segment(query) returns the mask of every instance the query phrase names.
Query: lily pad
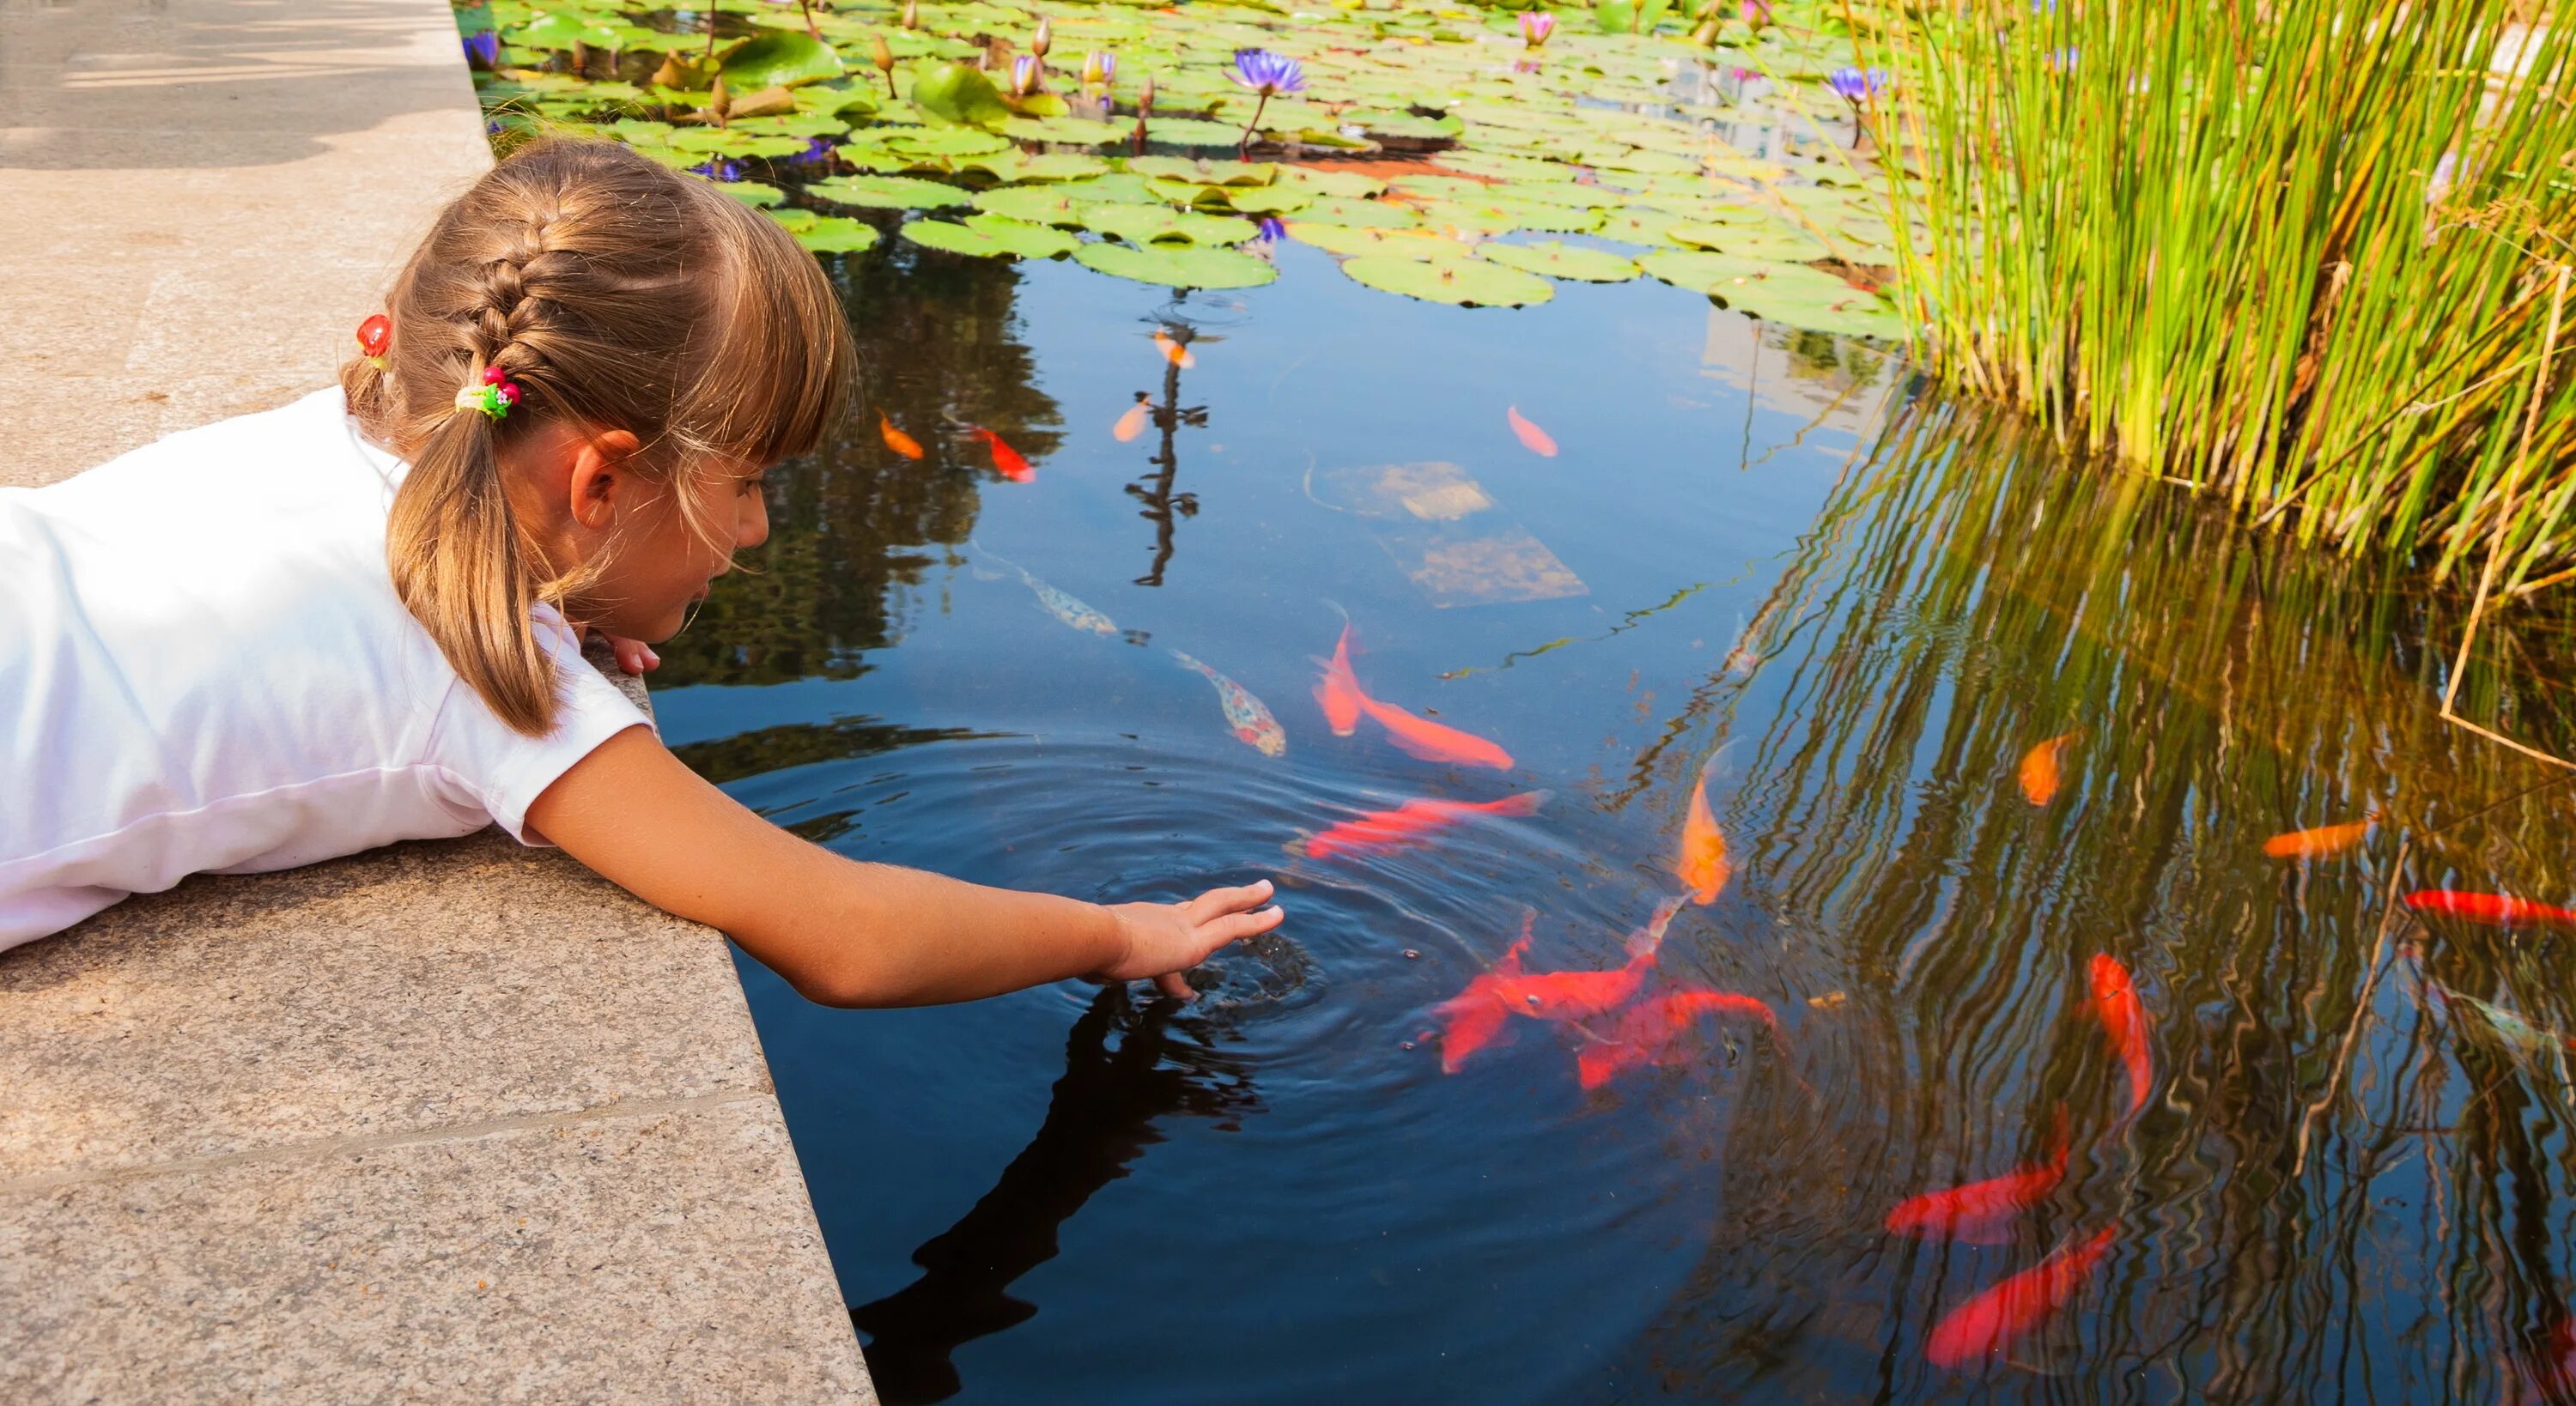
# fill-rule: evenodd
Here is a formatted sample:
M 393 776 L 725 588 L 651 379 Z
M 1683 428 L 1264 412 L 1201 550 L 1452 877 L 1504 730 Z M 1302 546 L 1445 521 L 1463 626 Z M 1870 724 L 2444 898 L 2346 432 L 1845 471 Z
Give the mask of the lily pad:
M 1001 129 L 1004 134 L 1023 141 L 1095 146 L 1125 139 L 1133 129 L 1131 122 L 1114 122 L 1071 116 L 1036 118 L 1015 116 L 1005 121 Z
M 1004 181 L 1067 181 L 1105 174 L 1109 168 L 1103 158 L 1076 153 L 1026 153 L 1009 151 L 992 154 L 957 158 L 951 164 L 958 170 L 982 170 Z
M 1204 246 L 1228 246 L 1252 238 L 1258 231 L 1252 221 L 1154 206 L 1099 204 L 1086 208 L 1079 219 L 1083 226 L 1096 232 L 1119 237 L 1139 245 L 1155 242 L 1178 242 Z
M 987 257 L 1051 258 L 1074 250 L 1080 242 L 1073 236 L 1050 226 L 1005 219 L 987 214 L 972 216 L 963 224 L 931 219 L 907 221 L 899 232 L 909 241 L 948 252 Z
M 850 142 L 841 148 L 843 154 L 854 156 L 872 147 L 917 156 L 959 156 L 983 154 L 1013 150 L 1011 142 L 1004 136 L 976 129 L 959 127 L 874 127 L 854 133 Z
M 1362 199 L 1379 194 L 1386 189 L 1385 181 L 1355 173 L 1336 170 L 1330 167 L 1288 164 L 1279 167 L 1278 182 L 1314 191 L 1326 197 Z
M 1168 156 L 1142 156 L 1129 159 L 1125 165 L 1130 172 L 1151 178 L 1156 177 L 1202 185 L 1266 186 L 1276 178 L 1279 168 L 1275 163 L 1181 158 Z
M 972 203 L 968 193 L 940 182 L 896 176 L 856 175 L 828 178 L 805 185 L 804 192 L 839 204 L 875 208 L 910 209 L 931 209 Z
M 1191 147 L 1236 147 L 1242 135 L 1240 126 L 1200 119 L 1155 117 L 1149 120 L 1146 130 L 1148 142 Z
M 1619 282 L 1635 278 L 1642 272 L 1636 261 L 1599 249 L 1575 246 L 1552 242 L 1524 245 L 1489 242 L 1478 247 L 1477 256 L 1506 267 L 1562 279 L 1592 282 Z
M 1535 274 L 1469 259 L 1412 259 L 1387 255 L 1364 255 L 1343 260 L 1342 272 L 1366 286 L 1434 302 L 1491 306 L 1518 306 L 1548 301 L 1553 295 L 1553 284 Z
M 727 84 L 738 92 L 807 83 L 840 76 L 845 68 L 838 55 L 828 46 L 801 32 L 764 29 L 727 53 L 719 66 Z
M 1284 225 L 1288 237 L 1335 254 L 1423 259 L 1468 257 L 1473 251 L 1466 243 L 1427 231 L 1360 228 L 1293 220 Z
M 871 225 L 847 217 L 827 216 L 817 218 L 791 231 L 802 246 L 817 252 L 862 252 L 875 246 L 880 237 L 879 231 Z
M 1082 212 L 1090 202 L 1080 202 L 1068 197 L 1061 186 L 1006 186 L 978 193 L 971 201 L 980 210 L 1029 223 L 1075 225 L 1082 223 Z
M 784 192 L 775 186 L 753 181 L 715 182 L 719 190 L 738 201 L 756 208 L 778 205 L 785 199 Z
M 1830 251 L 1825 242 L 1804 232 L 1766 223 L 1754 225 L 1673 225 L 1664 231 L 1665 240 L 1743 258 L 1798 263 L 1827 257 Z
M 910 92 L 912 104 L 928 117 L 954 124 L 998 130 L 1014 116 L 988 76 L 962 62 L 950 61 L 934 64 L 916 74 Z
M 1717 253 L 1668 249 L 1649 254 L 1641 261 L 1646 271 L 1667 282 L 1707 293 L 1733 308 L 1764 319 L 1812 330 L 1855 336 L 1903 337 L 1905 324 L 1880 298 L 1851 287 L 1839 278 L 1801 264 L 1775 262 Z
M 1111 243 L 1091 243 L 1076 250 L 1075 260 L 1096 271 L 1149 284 L 1174 288 L 1213 289 L 1252 287 L 1269 283 L 1277 277 L 1277 271 L 1268 261 L 1229 249 L 1160 245 L 1141 248 Z
M 1342 225 L 1357 228 L 1415 228 L 1421 223 L 1419 217 L 1407 207 L 1374 200 L 1328 196 L 1313 201 L 1301 212 L 1302 218 L 1310 222 Z

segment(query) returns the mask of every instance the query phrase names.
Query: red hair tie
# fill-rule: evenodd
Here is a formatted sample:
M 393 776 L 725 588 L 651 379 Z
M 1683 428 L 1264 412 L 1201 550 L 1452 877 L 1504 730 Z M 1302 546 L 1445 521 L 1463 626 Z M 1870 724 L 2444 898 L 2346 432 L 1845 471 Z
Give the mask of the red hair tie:
M 368 317 L 359 325 L 356 334 L 363 358 L 380 371 L 389 369 L 384 355 L 390 343 L 391 323 L 386 315 L 379 313 Z
M 496 366 L 487 366 L 481 376 L 481 384 L 468 386 L 457 394 L 454 403 L 457 408 L 477 410 L 495 421 L 503 420 L 509 411 L 521 398 L 520 386 L 508 379 L 502 369 Z

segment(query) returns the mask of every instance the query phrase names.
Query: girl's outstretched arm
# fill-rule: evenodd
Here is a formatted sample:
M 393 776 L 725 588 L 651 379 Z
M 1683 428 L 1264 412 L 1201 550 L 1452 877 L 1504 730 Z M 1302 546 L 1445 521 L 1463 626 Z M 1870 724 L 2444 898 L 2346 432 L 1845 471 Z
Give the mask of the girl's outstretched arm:
M 853 861 L 803 840 L 754 814 L 688 769 L 646 728 L 636 726 L 600 745 L 547 788 L 528 809 L 528 826 L 587 866 L 659 908 L 722 930 L 813 1001 L 836 1006 L 903 1006 L 969 1000 L 1070 977 L 1115 980 L 1155 978 L 1169 995 L 1190 994 L 1179 974 L 1228 942 L 1267 931 L 1282 921 L 1269 882 L 1208 892 L 1186 903 L 1101 905 L 1055 896 L 984 887 L 914 870 Z

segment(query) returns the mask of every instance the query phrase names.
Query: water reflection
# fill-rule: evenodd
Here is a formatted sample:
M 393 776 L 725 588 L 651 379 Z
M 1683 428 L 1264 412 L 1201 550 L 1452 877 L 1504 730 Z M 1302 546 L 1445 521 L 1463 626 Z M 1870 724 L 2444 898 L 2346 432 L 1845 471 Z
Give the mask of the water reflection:
M 1179 381 L 1184 364 L 1195 359 L 1188 349 L 1199 333 L 1187 320 L 1172 316 L 1159 327 L 1157 344 L 1166 348 L 1159 401 L 1139 391 L 1138 400 L 1148 405 L 1151 423 L 1159 433 L 1158 452 L 1150 459 L 1155 471 L 1125 486 L 1125 491 L 1145 505 L 1138 514 L 1155 524 L 1155 546 L 1148 572 L 1134 580 L 1136 585 L 1160 587 L 1174 550 L 1174 517 L 1195 517 L 1199 508 L 1195 493 L 1174 493 L 1178 467 L 1175 436 L 1180 427 L 1204 428 L 1208 421 L 1207 407 L 1179 405 Z
M 1175 1115 L 1212 1119 L 1223 1130 L 1262 1106 L 1244 1066 L 1217 1050 L 1193 1022 L 1176 1018 L 1178 1004 L 1159 1000 L 1136 1007 L 1115 987 L 1102 989 L 1074 1024 L 1066 1042 L 1066 1071 L 1055 1084 L 1044 1122 L 986 1195 L 953 1226 L 920 1246 L 911 1257 L 924 1274 L 899 1292 L 851 1309 L 852 1322 L 867 1336 L 865 1353 L 879 1396 L 891 1406 L 944 1400 L 962 1388 L 950 1355 L 965 1342 L 1012 1327 L 1037 1314 L 1038 1307 L 1007 1292 L 1014 1281 L 1057 1255 L 1059 1227 L 1162 1137 L 1155 1124 Z

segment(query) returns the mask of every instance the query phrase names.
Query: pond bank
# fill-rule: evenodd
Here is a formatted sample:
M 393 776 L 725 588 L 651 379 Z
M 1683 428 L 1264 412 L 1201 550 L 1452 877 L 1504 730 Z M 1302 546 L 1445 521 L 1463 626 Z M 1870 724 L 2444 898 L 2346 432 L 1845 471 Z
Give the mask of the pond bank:
M 563 859 L 486 835 L 255 878 L 198 879 L 0 957 L 0 1353 L 0 1399 L 445 1397 L 867 1399 L 871 1392 L 729 956 L 713 933 L 656 915 Z M 330 380 L 354 324 L 438 204 L 489 162 L 447 6 L 428 0 L 331 0 L 287 10 L 249 0 L 86 1 L 0 15 L 0 237 L 34 277 L 0 284 L 0 309 L 32 335 L 0 371 L 0 485 L 48 483 L 183 426 L 273 405 Z

